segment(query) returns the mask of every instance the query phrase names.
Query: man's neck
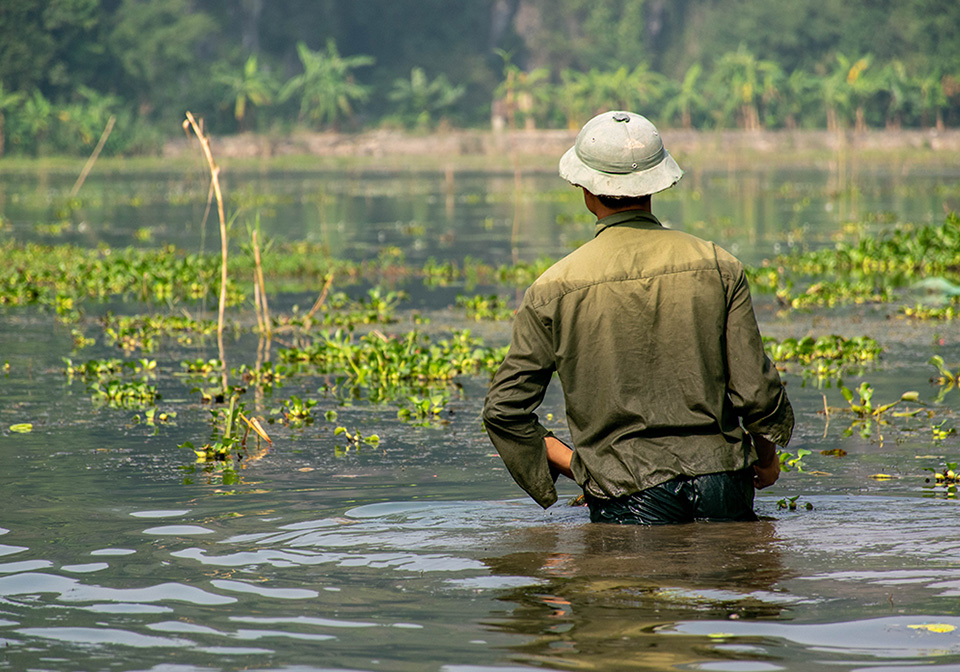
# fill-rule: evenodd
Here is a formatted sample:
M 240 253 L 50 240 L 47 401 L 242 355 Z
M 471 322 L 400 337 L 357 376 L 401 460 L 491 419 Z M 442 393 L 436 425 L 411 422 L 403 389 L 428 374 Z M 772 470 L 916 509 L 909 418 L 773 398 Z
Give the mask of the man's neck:
M 598 219 L 602 219 L 608 216 L 621 213 L 634 211 L 652 213 L 652 208 L 647 205 L 646 207 L 642 206 L 635 206 L 624 208 L 610 208 L 605 206 L 601 203 L 598 203 L 598 208 L 594 212 Z
M 652 212 L 651 203 L 651 199 L 647 198 L 644 202 L 631 204 L 630 206 L 618 208 L 609 206 L 601 202 L 599 198 L 584 188 L 584 196 L 585 204 L 590 211 L 599 219 L 615 214 L 632 211 Z

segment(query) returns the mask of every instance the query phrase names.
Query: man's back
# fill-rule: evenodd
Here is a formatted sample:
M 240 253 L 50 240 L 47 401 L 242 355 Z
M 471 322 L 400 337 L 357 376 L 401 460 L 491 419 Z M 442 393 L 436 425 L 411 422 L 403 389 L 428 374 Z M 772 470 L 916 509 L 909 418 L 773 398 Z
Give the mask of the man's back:
M 621 110 L 597 115 L 585 125 L 559 163 L 560 176 L 582 189 L 586 207 L 598 217 L 596 237 L 545 272 L 528 290 L 516 315 L 510 348 L 490 387 L 482 416 L 490 437 L 515 481 L 541 506 L 548 507 L 558 499 L 554 481 L 561 473 L 583 487 L 593 520 L 640 523 L 753 519 L 753 489 L 771 486 L 780 474 L 775 448 L 788 442 L 793 425 L 793 414 L 777 373 L 765 356 L 741 263 L 719 248 L 687 234 L 663 229 L 651 212 L 651 195 L 673 186 L 683 173 L 665 148 L 655 127 L 642 116 Z M 547 430 L 535 415 L 556 370 L 563 385 L 572 449 Z
M 732 257 L 710 243 L 681 232 L 664 229 L 652 214 L 636 211 L 605 218 L 597 237 L 552 267 L 529 289 L 523 303 L 545 330 L 564 392 L 571 436 L 579 451 L 573 460 L 592 477 L 585 487 L 595 495 L 613 497 L 649 487 L 681 474 L 692 475 L 739 469 L 747 464 L 748 450 L 742 446 L 743 434 L 727 394 L 726 311 L 742 278 L 742 266 Z M 753 343 L 738 343 L 737 347 L 750 353 Z

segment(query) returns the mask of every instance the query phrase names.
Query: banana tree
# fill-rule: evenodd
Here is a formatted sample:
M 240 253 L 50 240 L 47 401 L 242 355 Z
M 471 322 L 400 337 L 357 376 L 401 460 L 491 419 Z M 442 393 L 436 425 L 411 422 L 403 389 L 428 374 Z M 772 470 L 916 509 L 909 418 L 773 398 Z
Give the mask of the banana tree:
M 827 108 L 828 128 L 835 130 L 839 128 L 839 118 L 842 111 L 854 110 L 854 127 L 857 132 L 866 131 L 866 106 L 869 100 L 878 90 L 877 79 L 866 73 L 872 60 L 868 54 L 855 60 L 837 52 L 834 70 L 824 83 L 824 95 Z
M 715 113 L 721 126 L 736 111 L 739 126 L 746 130 L 758 130 L 760 126 L 759 102 L 762 98 L 766 78 L 772 86 L 778 67 L 773 62 L 759 60 L 742 44 L 736 51 L 727 52 L 721 56 L 708 83 L 718 106 Z
M 664 120 L 668 122 L 679 114 L 682 128 L 689 130 L 692 126 L 692 113 L 706 109 L 706 101 L 700 90 L 699 79 L 702 72 L 702 67 L 699 63 L 695 63 L 687 69 L 682 81 L 668 95 L 668 99 L 662 114 Z
M 370 92 L 369 87 L 356 83 L 352 71 L 360 67 L 372 65 L 375 59 L 368 55 L 341 56 L 333 39 L 328 39 L 325 52 L 311 50 L 302 42 L 297 43 L 297 50 L 304 72 L 289 79 L 278 94 L 281 102 L 290 99 L 296 94 L 300 97 L 300 120 L 308 120 L 319 125 L 328 124 L 336 127 L 342 118 L 350 118 L 353 114 L 353 102 L 366 102 Z
M 5 144 L 4 143 L 5 136 L 4 132 L 5 118 L 5 113 L 9 110 L 16 110 L 20 104 L 24 97 L 24 93 L 15 91 L 11 92 L 6 91 L 1 81 L 0 83 L 0 158 L 4 155 Z
M 944 131 L 943 111 L 948 107 L 949 102 L 944 85 L 944 81 L 939 70 L 937 70 L 918 79 L 919 98 L 918 103 L 921 114 L 921 122 L 924 126 L 928 125 L 932 115 L 935 120 L 934 124 L 937 131 Z
M 629 76 L 629 84 L 633 98 L 629 103 L 628 109 L 651 115 L 653 110 L 659 109 L 661 100 L 666 96 L 669 86 L 669 80 L 661 74 L 650 69 L 649 64 L 643 60 L 631 72 Z
M 49 133 L 51 122 L 54 117 L 54 110 L 52 105 L 39 90 L 34 90 L 32 94 L 24 99 L 17 118 L 20 132 L 15 139 L 19 138 L 22 146 L 28 146 L 34 153 L 38 153 L 45 144 Z
M 811 101 L 815 102 L 819 82 L 806 71 L 798 68 L 793 71 L 784 79 L 780 90 L 781 94 L 778 100 L 779 109 L 785 126 L 792 130 L 797 128 L 798 120 L 803 118 L 811 105 Z
M 560 75 L 561 82 L 553 88 L 553 103 L 565 119 L 567 128 L 571 130 L 576 130 L 585 122 L 591 111 L 588 97 L 590 93 L 591 83 L 589 76 L 585 73 L 570 69 L 564 69 Z
M 398 105 L 398 115 L 405 125 L 422 129 L 429 129 L 434 121 L 433 115 L 452 105 L 464 95 L 465 89 L 464 85 L 453 86 L 443 73 L 430 81 L 421 67 L 413 67 L 409 79 L 401 78 L 394 80 L 393 88 L 388 95 L 389 99 Z
M 258 67 L 258 60 L 256 55 L 249 56 L 240 72 L 236 72 L 231 69 L 222 68 L 217 70 L 214 74 L 215 81 L 226 89 L 224 103 L 233 107 L 233 115 L 241 132 L 247 129 L 249 120 L 252 113 L 248 116 L 248 106 L 260 107 L 272 105 L 277 85 L 270 73 Z
M 904 116 L 914 104 L 919 97 L 919 86 L 907 72 L 905 67 L 901 61 L 895 60 L 886 65 L 880 72 L 877 87 L 878 93 L 883 93 L 887 99 L 885 124 L 887 128 L 899 130 L 902 125 Z

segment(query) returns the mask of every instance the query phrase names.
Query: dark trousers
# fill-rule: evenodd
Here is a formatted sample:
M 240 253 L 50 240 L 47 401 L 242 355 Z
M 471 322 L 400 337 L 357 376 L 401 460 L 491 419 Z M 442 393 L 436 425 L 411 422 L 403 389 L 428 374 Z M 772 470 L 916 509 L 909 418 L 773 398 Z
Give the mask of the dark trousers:
M 754 491 L 752 466 L 742 470 L 694 476 L 680 476 L 642 491 L 618 498 L 604 499 L 584 495 L 590 511 L 591 521 L 620 524 L 656 525 L 700 521 L 753 521 L 758 519 L 753 510 Z

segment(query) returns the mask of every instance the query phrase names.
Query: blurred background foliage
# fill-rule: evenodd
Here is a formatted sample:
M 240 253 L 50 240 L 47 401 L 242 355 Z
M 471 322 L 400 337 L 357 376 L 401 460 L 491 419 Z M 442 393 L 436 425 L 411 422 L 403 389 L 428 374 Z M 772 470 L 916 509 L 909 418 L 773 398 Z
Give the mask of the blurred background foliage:
M 0 2 L 0 153 L 32 156 L 89 153 L 111 115 L 118 119 L 105 154 L 155 154 L 166 139 L 177 134 L 186 108 L 205 118 L 213 133 L 253 132 L 283 134 L 298 130 L 354 131 L 382 127 L 430 133 L 438 128 L 576 128 L 598 111 L 620 107 L 637 110 L 664 126 L 691 128 L 793 129 L 943 128 L 960 124 L 960 3 L 944 0 L 766 0 L 367 0 L 358 3 L 335 0 L 7 0 Z

